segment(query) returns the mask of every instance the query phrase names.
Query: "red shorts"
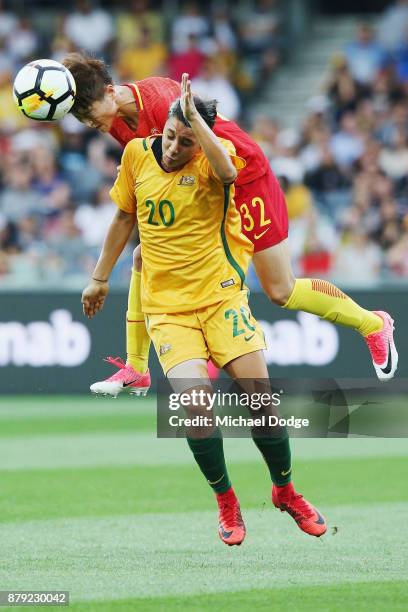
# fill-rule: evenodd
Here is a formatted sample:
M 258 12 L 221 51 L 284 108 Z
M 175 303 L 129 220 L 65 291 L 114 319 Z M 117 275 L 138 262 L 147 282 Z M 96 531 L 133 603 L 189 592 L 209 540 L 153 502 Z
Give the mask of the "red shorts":
M 275 245 L 288 237 L 288 216 L 287 207 L 284 195 L 278 182 L 271 169 L 269 167 L 267 172 L 261 177 L 249 183 L 235 186 L 235 204 L 241 216 L 243 234 L 250 239 L 254 246 L 254 252 L 258 252 Z

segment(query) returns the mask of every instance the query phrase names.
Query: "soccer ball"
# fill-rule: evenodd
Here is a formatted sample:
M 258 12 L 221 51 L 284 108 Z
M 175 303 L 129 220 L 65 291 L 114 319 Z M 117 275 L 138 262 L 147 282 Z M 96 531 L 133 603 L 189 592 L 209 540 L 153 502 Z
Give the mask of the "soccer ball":
M 29 62 L 19 71 L 14 81 L 13 90 L 14 99 L 18 107 L 25 116 L 35 120 L 44 121 L 50 121 L 62 119 L 70 110 L 75 100 L 76 88 L 74 79 L 70 71 L 59 62 L 49 59 L 42 59 Z

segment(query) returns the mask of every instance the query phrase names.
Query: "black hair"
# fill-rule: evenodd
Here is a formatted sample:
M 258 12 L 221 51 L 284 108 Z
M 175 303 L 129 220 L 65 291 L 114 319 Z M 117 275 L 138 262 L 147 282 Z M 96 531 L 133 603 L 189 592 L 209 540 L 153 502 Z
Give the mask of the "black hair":
M 217 100 L 211 100 L 205 101 L 194 94 L 193 98 L 196 109 L 207 125 L 212 129 L 215 123 L 217 112 Z M 185 119 L 181 106 L 181 98 L 177 98 L 170 106 L 168 114 L 168 118 L 173 117 L 177 118 L 180 121 L 187 127 L 191 127 L 190 123 Z

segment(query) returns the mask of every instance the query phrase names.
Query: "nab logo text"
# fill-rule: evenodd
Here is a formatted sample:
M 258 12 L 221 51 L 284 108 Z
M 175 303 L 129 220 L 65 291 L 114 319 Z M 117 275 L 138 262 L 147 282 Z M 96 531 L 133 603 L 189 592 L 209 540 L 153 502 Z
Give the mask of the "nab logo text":
M 297 316 L 297 321 L 291 320 L 282 320 L 272 323 L 265 321 L 259 321 L 264 332 L 267 346 L 265 357 L 268 365 L 275 364 L 279 366 L 308 365 L 317 367 L 327 365 L 335 359 L 338 353 L 339 345 L 338 333 L 334 325 L 311 314 L 300 312 Z
M 49 321 L 35 321 L 24 324 L 16 321 L 0 322 L 0 366 L 30 366 L 35 367 L 56 366 L 73 367 L 81 365 L 88 357 L 91 349 L 91 338 L 88 330 L 84 324 L 72 320 L 71 314 L 68 310 L 61 309 L 50 312 Z

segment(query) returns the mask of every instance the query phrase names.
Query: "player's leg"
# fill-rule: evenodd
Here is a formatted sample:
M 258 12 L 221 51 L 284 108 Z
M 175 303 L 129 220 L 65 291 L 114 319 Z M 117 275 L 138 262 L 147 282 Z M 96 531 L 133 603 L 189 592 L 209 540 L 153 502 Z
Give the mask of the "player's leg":
M 383 325 L 382 319 L 376 314 L 361 307 L 349 297 L 328 281 L 316 279 L 303 278 L 295 279 L 292 275 L 288 242 L 286 238 L 281 242 L 264 250 L 254 253 L 253 261 L 258 277 L 265 292 L 273 302 L 285 308 L 293 310 L 301 310 L 318 315 L 327 320 L 353 328 L 365 336 L 373 332 L 379 331 Z
M 231 485 L 225 461 L 222 434 L 220 430 L 214 426 L 212 410 L 209 410 L 208 394 L 213 392 L 207 369 L 208 351 L 201 328 L 194 313 L 183 313 L 174 315 L 148 315 L 148 329 L 163 369 L 173 388 L 174 392 L 183 394 L 183 407 L 188 418 L 202 417 L 198 424 L 186 428 L 187 442 L 197 464 L 215 494 L 219 511 L 219 521 L 218 532 L 222 541 L 229 545 L 240 545 L 245 537 L 246 529 L 241 515 L 239 502 Z M 204 396 L 198 401 L 200 391 L 204 391 Z M 192 399 L 185 406 L 188 394 Z M 195 391 L 194 402 L 192 395 Z
M 290 310 L 300 310 L 314 314 L 334 323 L 343 325 L 359 332 L 365 340 L 372 356 L 374 368 L 380 380 L 387 380 L 393 376 L 397 367 L 398 357 L 393 338 L 393 321 L 388 313 L 381 311 L 370 311 L 362 307 L 334 285 L 327 280 L 304 278 L 294 279 L 291 268 L 288 240 L 286 239 L 278 244 L 254 253 L 253 261 L 258 277 L 265 292 L 274 303 Z
M 128 308 L 126 316 L 126 329 L 127 359 L 126 363 L 120 358 L 109 357 L 105 360 L 115 366 L 117 370 L 114 374 L 105 380 L 94 383 L 90 388 L 93 393 L 107 395 L 116 397 L 121 392 L 126 391 L 135 395 L 146 395 L 151 383 L 148 367 L 148 360 L 150 345 L 150 338 L 147 332 L 141 304 L 141 274 L 142 264 L 140 244 L 134 251 L 132 273 L 128 297 Z
M 263 333 L 258 323 L 252 316 L 248 303 L 248 295 L 246 291 L 240 291 L 219 305 L 207 309 L 202 323 L 208 348 L 211 356 L 217 365 L 224 368 L 246 394 L 267 392 L 271 395 L 268 373 L 263 351 L 265 344 Z M 252 430 L 253 440 L 267 463 L 273 484 L 273 503 L 293 516 L 301 529 L 312 535 L 322 535 L 327 528 L 320 514 L 314 507 L 295 491 L 291 482 L 291 458 L 289 441 L 286 429 L 267 426 L 270 420 L 266 420 L 266 426 Z M 273 414 L 275 409 L 271 402 L 270 406 L 265 407 L 264 411 Z M 259 411 L 255 412 L 259 417 Z
M 279 428 L 266 427 L 264 428 L 256 428 L 251 431 L 254 442 L 266 461 L 273 483 L 282 486 L 291 481 L 291 457 L 289 440 L 286 430 Z M 224 366 L 227 373 L 236 381 L 239 388 L 249 395 L 253 393 L 265 393 L 272 394 L 269 382 L 269 377 L 263 351 L 255 351 L 234 359 Z M 276 409 L 271 405 L 256 411 L 250 410 L 251 416 L 256 417 L 273 415 Z
M 285 308 L 293 310 L 302 310 L 319 316 L 330 321 L 347 326 L 359 332 L 364 338 L 370 351 L 378 378 L 382 380 L 392 378 L 397 367 L 398 357 L 393 338 L 393 321 L 389 314 L 381 311 L 371 312 L 361 307 L 349 297 L 328 281 L 308 278 L 295 279 L 292 272 L 287 238 L 288 234 L 288 219 L 286 203 L 282 190 L 272 172 L 268 171 L 265 175 L 252 183 L 237 187 L 235 199 L 237 207 L 241 215 L 243 233 L 254 243 L 254 266 L 264 291 L 273 302 Z
M 268 467 L 272 482 L 272 503 L 282 511 L 286 511 L 293 517 L 300 529 L 309 534 L 318 537 L 324 534 L 327 529 L 326 522 L 320 512 L 300 494 L 295 491 L 292 481 L 291 454 L 289 438 L 286 429 L 280 426 L 273 427 L 266 425 L 251 428 L 251 432 L 253 440 L 263 457 Z M 242 390 L 249 395 L 256 392 L 258 398 L 260 393 L 272 395 L 263 351 L 257 351 L 240 356 L 224 366 L 228 374 L 236 380 Z M 271 402 L 270 406 L 266 406 L 259 410 L 250 410 L 251 416 L 256 417 L 265 416 L 268 424 L 268 416 L 276 414 L 276 409 Z
M 151 341 L 146 328 L 144 315 L 142 311 L 141 292 L 141 276 L 142 266 L 141 247 L 139 244 L 135 249 L 133 255 L 133 263 L 131 280 L 128 297 L 128 306 L 126 322 L 127 363 L 133 367 L 135 371 L 145 373 L 148 369 L 148 360 Z

